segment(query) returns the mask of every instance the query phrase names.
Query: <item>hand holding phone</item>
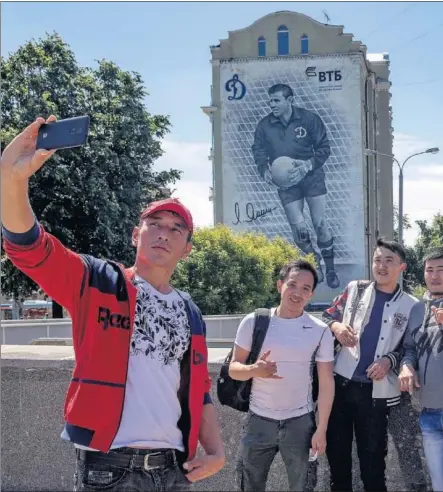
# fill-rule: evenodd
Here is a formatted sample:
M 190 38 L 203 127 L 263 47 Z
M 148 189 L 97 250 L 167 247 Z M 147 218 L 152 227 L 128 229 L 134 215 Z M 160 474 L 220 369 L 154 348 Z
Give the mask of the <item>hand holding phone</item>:
M 42 149 L 51 150 L 76 147 L 84 145 L 87 141 L 89 130 L 89 126 L 90 120 L 89 116 L 80 116 L 43 124 L 39 129 L 36 147 L 37 150 Z

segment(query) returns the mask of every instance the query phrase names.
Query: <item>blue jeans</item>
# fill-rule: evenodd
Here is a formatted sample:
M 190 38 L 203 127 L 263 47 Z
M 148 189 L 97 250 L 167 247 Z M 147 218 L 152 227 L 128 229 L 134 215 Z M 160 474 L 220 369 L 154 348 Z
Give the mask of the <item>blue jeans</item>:
M 443 409 L 434 409 L 424 408 L 421 413 L 420 418 L 420 425 L 423 438 L 423 445 L 428 468 L 431 477 L 432 485 L 434 492 L 443 492 Z

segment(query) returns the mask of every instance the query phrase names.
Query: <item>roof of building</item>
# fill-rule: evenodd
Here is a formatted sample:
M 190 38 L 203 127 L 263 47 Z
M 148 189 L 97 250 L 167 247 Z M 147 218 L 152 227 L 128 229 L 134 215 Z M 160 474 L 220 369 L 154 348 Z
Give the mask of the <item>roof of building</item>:
M 234 33 L 249 30 L 251 27 L 260 23 L 266 19 L 275 16 L 279 16 L 282 14 L 297 17 L 302 17 L 306 19 L 315 24 L 321 25 L 328 28 L 343 30 L 344 26 L 342 25 L 326 24 L 319 21 L 307 15 L 300 12 L 285 10 L 281 10 L 283 11 L 278 11 L 267 14 L 258 19 L 248 26 L 246 27 L 231 31 L 227 31 L 230 33 Z

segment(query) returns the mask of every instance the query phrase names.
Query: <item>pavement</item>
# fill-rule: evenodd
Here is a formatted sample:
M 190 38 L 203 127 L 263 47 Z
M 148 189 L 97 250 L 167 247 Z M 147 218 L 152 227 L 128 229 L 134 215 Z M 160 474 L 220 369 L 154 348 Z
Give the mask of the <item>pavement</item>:
M 73 359 L 73 346 L 17 345 L 2 345 L 1 386 L 2 413 L 1 420 L 2 471 L 1 488 L 5 491 L 72 491 L 72 477 L 74 473 L 74 456 L 72 447 L 59 438 L 63 423 L 63 408 L 68 384 L 72 377 Z M 401 405 L 391 409 L 387 460 L 386 464 L 387 486 L 390 492 L 431 490 L 426 472 L 426 463 L 423 455 L 420 430 L 418 424 L 419 410 L 418 403 L 404 395 Z M 211 395 L 216 407 L 226 451 L 227 461 L 225 468 L 218 474 L 193 486 L 194 492 L 223 491 L 229 492 L 236 489 L 235 480 L 239 439 L 242 434 L 244 421 L 239 413 L 228 407 L 220 405 L 217 396 L 217 378 L 220 368 L 220 363 L 227 355 L 229 348 L 211 347 L 209 351 L 209 370 L 212 377 Z M 325 456 L 320 456 L 310 474 L 308 491 L 312 491 L 317 481 L 316 492 L 329 490 L 329 470 Z M 267 490 L 288 490 L 285 468 L 280 455 L 276 457 L 271 467 Z M 363 490 L 359 475 L 358 456 L 354 447 L 353 462 L 354 490 Z

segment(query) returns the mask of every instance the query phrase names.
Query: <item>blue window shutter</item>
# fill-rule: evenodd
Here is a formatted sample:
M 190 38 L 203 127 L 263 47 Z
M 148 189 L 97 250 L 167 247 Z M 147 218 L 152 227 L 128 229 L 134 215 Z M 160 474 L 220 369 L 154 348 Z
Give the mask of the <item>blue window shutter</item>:
M 300 39 L 301 43 L 301 54 L 308 54 L 309 52 L 309 41 L 308 36 L 304 34 L 305 35 L 302 35 Z
M 266 55 L 266 39 L 262 36 L 258 38 L 258 56 L 261 57 L 265 57 Z
M 289 55 L 289 32 L 287 27 L 283 25 L 278 28 L 277 36 L 278 46 L 278 55 Z

